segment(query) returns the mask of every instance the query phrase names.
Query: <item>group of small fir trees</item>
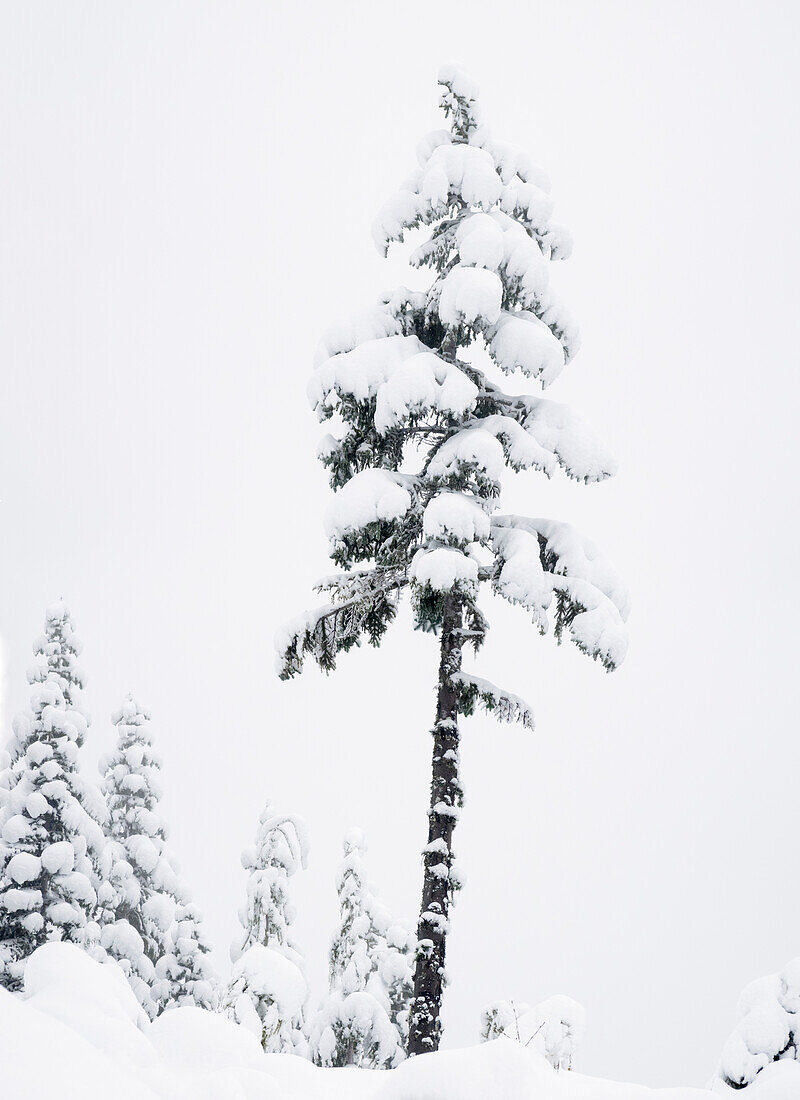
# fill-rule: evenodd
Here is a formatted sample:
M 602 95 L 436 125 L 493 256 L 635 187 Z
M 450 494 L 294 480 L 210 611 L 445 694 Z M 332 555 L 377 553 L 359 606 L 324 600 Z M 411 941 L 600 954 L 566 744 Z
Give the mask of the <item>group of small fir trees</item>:
M 60 601 L 47 609 L 44 632 L 33 645 L 37 661 L 27 674 L 33 689 L 28 707 L 14 718 L 11 739 L 0 763 L 0 985 L 13 992 L 22 990 L 26 961 L 38 947 L 49 941 L 68 941 L 83 948 L 100 962 L 112 961 L 122 968 L 139 1002 L 151 1019 L 167 1007 L 183 1004 L 213 1007 L 216 994 L 202 922 L 166 848 L 166 828 L 158 812 L 160 759 L 153 751 L 148 712 L 129 696 L 112 718 L 116 731 L 115 750 L 100 762 L 101 785 L 89 783 L 80 770 L 80 758 L 90 722 L 80 700 L 84 679 L 78 663 L 82 647 L 66 605 Z
M 289 894 L 289 879 L 307 863 L 308 841 L 300 818 L 277 813 L 268 803 L 261 814 L 254 844 L 241 855 L 247 875 L 246 900 L 239 913 L 241 931 L 231 949 L 231 978 L 222 986 L 210 967 L 210 950 L 201 919 L 167 849 L 167 830 L 159 812 L 161 763 L 153 748 L 149 713 L 130 695 L 112 717 L 116 747 L 100 761 L 101 784 L 89 783 L 79 768 L 90 719 L 80 700 L 85 678 L 78 664 L 82 646 L 67 606 L 61 601 L 47 608 L 44 634 L 33 643 L 37 661 L 27 674 L 33 690 L 29 707 L 16 716 L 7 749 L 0 750 L 0 985 L 12 992 L 23 991 L 26 962 L 37 948 L 50 941 L 72 942 L 100 962 L 120 966 L 142 1008 L 152 1020 L 167 1008 L 188 1005 L 219 1011 L 254 1033 L 267 1053 L 293 1052 L 326 1066 L 357 1065 L 385 1068 L 404 1058 L 410 988 L 412 933 L 390 917 L 365 881 L 361 862 L 365 845 L 360 833 L 348 833 L 338 884 L 342 917 L 331 950 L 330 989 L 317 1014 L 311 1013 L 304 961 L 290 935 L 295 913 Z
M 30 953 L 50 939 L 68 940 L 123 968 L 137 997 L 151 1017 L 169 1005 L 192 1004 L 217 1009 L 255 1034 L 266 1052 L 293 1052 L 324 1066 L 392 1067 L 405 1057 L 439 1048 L 449 910 L 459 883 L 452 841 L 462 802 L 459 720 L 481 706 L 500 719 L 533 727 L 533 711 L 525 701 L 463 667 L 467 647 L 478 653 L 489 626 L 478 598 L 485 588 L 527 611 L 538 631 L 566 637 L 610 671 L 625 657 L 628 601 L 624 587 L 590 542 L 563 522 L 500 512 L 503 471 L 533 469 L 590 484 L 613 475 L 614 462 L 569 409 L 543 397 L 504 392 L 501 376 L 519 373 L 548 387 L 578 350 L 578 330 L 550 287 L 549 265 L 570 255 L 570 235 L 552 221 L 548 179 L 519 149 L 495 139 L 483 123 L 475 83 L 454 65 L 440 71 L 441 105 L 450 126 L 427 136 L 417 148 L 419 167 L 375 221 L 374 238 L 381 251 L 417 232 L 410 265 L 432 273 L 426 290 L 399 288 L 372 308 L 325 335 L 308 392 L 319 419 L 332 425 L 319 450 L 335 494 L 325 521 L 331 556 L 342 572 L 318 584 L 329 600 L 278 635 L 278 673 L 286 679 L 301 671 L 306 655 L 331 672 L 339 655 L 364 641 L 379 645 L 405 592 L 410 596 L 415 627 L 439 637 L 428 830 L 417 934 L 382 907 L 363 874 L 364 838 L 356 829 L 347 834 L 337 884 L 341 917 L 330 950 L 329 992 L 311 1013 L 303 960 L 291 935 L 290 878 L 307 863 L 308 844 L 302 822 L 266 806 L 242 862 L 249 875 L 229 982 L 221 989 L 211 974 L 202 924 L 167 853 L 165 828 L 159 814 L 159 761 L 152 748 L 148 713 L 129 697 L 115 715 L 117 749 L 103 762 L 101 791 L 82 779 L 78 765 L 89 722 L 80 705 L 79 643 L 63 603 L 48 609 L 45 635 L 37 643 L 30 708 L 18 717 L 0 779 L 0 985 L 18 991 Z M 570 1056 L 578 1026 L 573 1008 L 546 1004 L 548 1056 L 560 1065 Z M 500 1002 L 484 1016 L 484 1039 L 519 1030 L 517 1011 Z
M 289 878 L 307 864 L 308 844 L 304 827 L 299 818 L 276 813 L 268 803 L 261 815 L 254 845 L 243 852 L 242 863 L 248 873 L 245 904 L 239 911 L 241 930 L 231 949 L 232 972 L 220 1006 L 228 1017 L 252 1031 L 267 1053 L 291 1053 L 307 1057 L 321 1067 L 392 1068 L 405 1058 L 411 993 L 411 966 L 415 939 L 409 927 L 393 919 L 365 878 L 363 864 L 365 840 L 358 829 L 345 835 L 343 860 L 337 876 L 340 916 L 331 946 L 329 962 L 329 991 L 315 1011 L 310 1010 L 304 962 L 289 932 L 296 913 L 289 899 Z

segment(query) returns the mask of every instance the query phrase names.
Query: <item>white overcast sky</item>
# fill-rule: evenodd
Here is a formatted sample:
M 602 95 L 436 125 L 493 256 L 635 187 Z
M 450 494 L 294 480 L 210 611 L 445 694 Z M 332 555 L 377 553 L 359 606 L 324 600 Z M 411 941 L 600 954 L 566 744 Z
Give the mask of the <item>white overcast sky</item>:
M 86 766 L 111 744 L 110 712 L 130 690 L 152 709 L 174 846 L 224 964 L 244 886 L 238 852 L 250 841 L 265 798 L 309 820 L 311 867 L 296 885 L 297 935 L 319 997 L 335 913 L 334 877 L 342 831 L 356 823 L 368 833 L 371 876 L 397 914 L 417 917 L 436 669 L 434 642 L 397 623 L 380 651 L 353 651 L 329 679 L 312 670 L 288 685 L 273 676 L 273 632 L 312 601 L 311 582 L 329 570 L 321 518 L 329 490 L 314 453 L 320 431 L 304 397 L 315 344 L 324 327 L 406 277 L 400 255 L 386 265 L 370 242 L 372 216 L 414 166 L 416 140 L 438 125 L 436 74 L 442 61 L 460 60 L 480 82 L 493 131 L 529 150 L 552 174 L 557 216 L 575 232 L 575 256 L 553 274 L 583 328 L 583 350 L 551 393 L 575 405 L 621 460 L 614 482 L 587 488 L 533 475 L 508 478 L 507 509 L 571 520 L 601 546 L 633 589 L 630 656 L 614 676 L 535 631 L 517 610 L 489 605 L 492 634 L 475 668 L 532 701 L 539 721 L 535 735 L 477 718 L 464 723 L 465 812 L 455 840 L 467 881 L 453 915 L 445 1021 L 451 1046 L 476 1041 L 481 1007 L 500 997 L 533 1002 L 562 991 L 586 1004 L 589 1027 L 579 1069 L 654 1084 L 702 1084 L 713 1072 L 742 985 L 800 953 L 797 671 L 798 192 L 797 5 L 771 2 L 485 3 L 5 3 L 0 4 L 0 604 L 4 727 L 29 695 L 24 674 L 46 605 L 63 594 L 85 641 L 86 703 L 93 715 Z

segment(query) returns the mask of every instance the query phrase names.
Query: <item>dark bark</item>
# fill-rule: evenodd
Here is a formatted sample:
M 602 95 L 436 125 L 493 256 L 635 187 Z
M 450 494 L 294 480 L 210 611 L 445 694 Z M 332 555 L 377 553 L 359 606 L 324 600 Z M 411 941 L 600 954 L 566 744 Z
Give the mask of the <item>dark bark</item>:
M 453 862 L 452 837 L 461 802 L 459 768 L 458 691 L 451 677 L 461 669 L 462 633 L 462 605 L 456 596 L 448 596 L 445 601 L 441 632 L 439 677 L 436 718 L 433 734 L 433 753 L 428 842 L 423 854 L 424 874 L 412 1003 L 409 1025 L 408 1056 L 438 1050 L 441 1035 L 441 1005 L 445 971 L 446 938 L 452 891 L 450 876 Z

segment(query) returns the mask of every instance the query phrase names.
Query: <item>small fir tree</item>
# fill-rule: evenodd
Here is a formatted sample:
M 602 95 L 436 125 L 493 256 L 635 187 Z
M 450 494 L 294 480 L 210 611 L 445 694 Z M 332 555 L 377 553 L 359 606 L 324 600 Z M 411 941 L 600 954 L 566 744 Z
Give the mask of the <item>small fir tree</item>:
M 142 1005 L 152 1018 L 159 1006 L 153 995 L 156 963 L 171 950 L 170 932 L 178 902 L 183 899 L 183 888 L 166 851 L 166 828 L 158 810 L 161 794 L 160 773 L 161 761 L 153 751 L 149 712 L 142 708 L 130 694 L 111 718 L 117 730 L 117 744 L 113 753 L 101 761 L 102 785 L 108 810 L 108 864 L 107 879 L 100 891 L 101 946 L 123 967 Z
M 211 1011 L 216 1011 L 218 1000 L 215 975 L 210 960 L 211 947 L 205 935 L 201 915 L 193 902 L 185 901 L 178 905 L 175 922 L 171 925 L 168 952 L 159 959 L 156 968 L 157 981 L 153 989 L 161 1008 L 166 1009 L 188 1005 Z
M 430 234 L 411 255 L 412 266 L 431 270 L 431 283 L 423 292 L 400 288 L 374 309 L 330 331 L 321 345 L 308 394 L 321 421 L 331 420 L 337 434 L 325 437 L 319 452 L 336 493 L 325 520 L 332 559 L 344 571 L 319 583 L 330 602 L 287 627 L 277 638 L 279 674 L 285 679 L 299 672 L 307 654 L 330 672 L 339 654 L 366 640 L 376 646 L 395 617 L 401 594 L 410 592 L 416 628 L 438 634 L 440 651 L 429 816 L 408 1051 L 412 1054 L 438 1049 L 450 904 L 458 882 L 453 862 L 453 833 L 462 799 L 459 769 L 459 719 L 481 704 L 502 719 L 534 723 L 527 703 L 461 667 L 466 643 L 478 651 L 488 629 L 478 598 L 484 586 L 527 611 L 543 634 L 551 613 L 557 640 L 567 633 L 582 651 L 612 671 L 625 656 L 627 596 L 622 585 L 591 544 L 562 522 L 499 513 L 503 469 L 538 469 L 549 477 L 560 468 L 576 481 L 598 482 L 614 473 L 614 463 L 567 408 L 543 398 L 504 392 L 501 375 L 519 372 L 548 386 L 578 349 L 578 330 L 549 287 L 549 263 L 569 256 L 570 236 L 552 221 L 547 179 L 522 151 L 494 139 L 481 120 L 476 84 L 454 65 L 440 72 L 441 103 L 450 126 L 426 137 L 418 148 L 419 168 L 378 217 L 373 235 L 381 252 L 413 230 L 430 227 Z
M 150 1018 L 154 1019 L 160 1009 L 154 995 L 154 986 L 156 979 L 155 967 L 146 952 L 139 909 L 141 898 L 138 880 L 133 868 L 125 858 L 124 849 L 114 839 L 107 842 L 107 876 L 98 893 L 98 918 L 99 931 L 97 947 L 91 954 L 100 961 L 111 959 L 120 966 L 140 1004 Z
M 305 826 L 299 818 L 275 813 L 269 802 L 261 813 L 254 845 L 242 853 L 242 864 L 248 874 L 246 902 L 238 914 L 243 930 L 231 947 L 232 973 L 225 995 L 224 1010 L 227 1015 L 256 1034 L 266 1052 L 306 1053 L 305 1014 L 307 987 L 302 959 L 290 935 L 290 927 L 296 916 L 289 898 L 289 880 L 299 869 L 307 867 L 308 844 Z
M 80 689 L 84 680 L 76 662 L 82 648 L 67 607 L 60 601 L 47 609 L 44 634 L 33 644 L 38 661 L 27 675 L 34 687 L 29 708 L 15 717 L 6 770 L 0 786 L 0 984 L 11 990 L 20 990 L 27 958 L 40 945 L 51 940 L 67 940 L 85 947 L 97 937 L 94 918 L 105 837 L 100 823 L 105 815 L 102 800 L 78 772 L 78 755 L 90 720 L 80 705 Z
M 330 991 L 313 1020 L 309 1042 L 312 1059 L 319 1065 L 338 1067 L 352 1065 L 383 1069 L 396 1065 L 403 1059 L 411 987 L 409 957 L 410 942 L 408 933 L 392 922 L 385 907 L 380 904 L 365 880 L 363 871 L 364 837 L 360 830 L 351 830 L 344 839 L 344 858 L 336 881 L 340 905 L 340 921 L 330 952 Z
M 407 1047 L 409 1030 L 409 1021 L 413 992 L 413 966 L 417 941 L 415 935 L 405 923 L 391 920 L 387 912 L 383 921 L 378 920 L 376 926 L 383 929 L 382 942 L 377 954 L 378 963 L 377 971 L 385 991 L 386 1008 L 391 1022 L 399 1036 L 400 1050 L 404 1056 Z

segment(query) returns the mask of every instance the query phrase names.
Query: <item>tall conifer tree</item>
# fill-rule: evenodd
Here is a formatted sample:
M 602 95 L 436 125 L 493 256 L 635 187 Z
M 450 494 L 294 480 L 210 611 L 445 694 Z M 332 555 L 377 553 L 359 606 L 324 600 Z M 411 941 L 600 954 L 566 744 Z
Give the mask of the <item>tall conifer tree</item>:
M 325 519 L 332 559 L 344 571 L 318 584 L 330 602 L 289 625 L 277 640 L 281 677 L 297 674 L 308 654 L 329 672 L 340 654 L 365 639 L 376 646 L 395 617 L 400 596 L 409 591 L 417 629 L 436 632 L 440 648 L 429 820 L 408 1049 L 411 1054 L 438 1049 L 449 908 L 458 883 L 453 863 L 453 833 L 462 799 L 459 771 L 459 719 L 481 704 L 502 719 L 534 723 L 526 702 L 462 668 L 465 645 L 480 649 L 488 626 L 477 599 L 483 585 L 526 610 L 543 634 L 552 620 L 556 639 L 566 634 L 582 651 L 612 671 L 625 656 L 627 596 L 621 583 L 588 541 L 562 522 L 500 513 L 503 470 L 538 469 L 549 477 L 560 468 L 576 481 L 597 482 L 614 473 L 614 463 L 568 408 L 543 398 L 504 392 L 501 375 L 518 372 L 549 386 L 578 349 L 578 330 L 549 287 L 549 262 L 567 258 L 571 247 L 568 233 L 552 222 L 547 177 L 519 149 L 494 139 L 481 118 L 476 84 L 456 66 L 440 71 L 441 104 L 450 127 L 427 136 L 418 147 L 419 167 L 377 219 L 373 235 L 381 252 L 413 230 L 429 227 L 430 233 L 409 256 L 412 266 L 432 272 L 427 290 L 398 289 L 375 308 L 330 331 L 321 345 L 308 394 L 320 420 L 333 424 L 319 451 L 336 495 Z

